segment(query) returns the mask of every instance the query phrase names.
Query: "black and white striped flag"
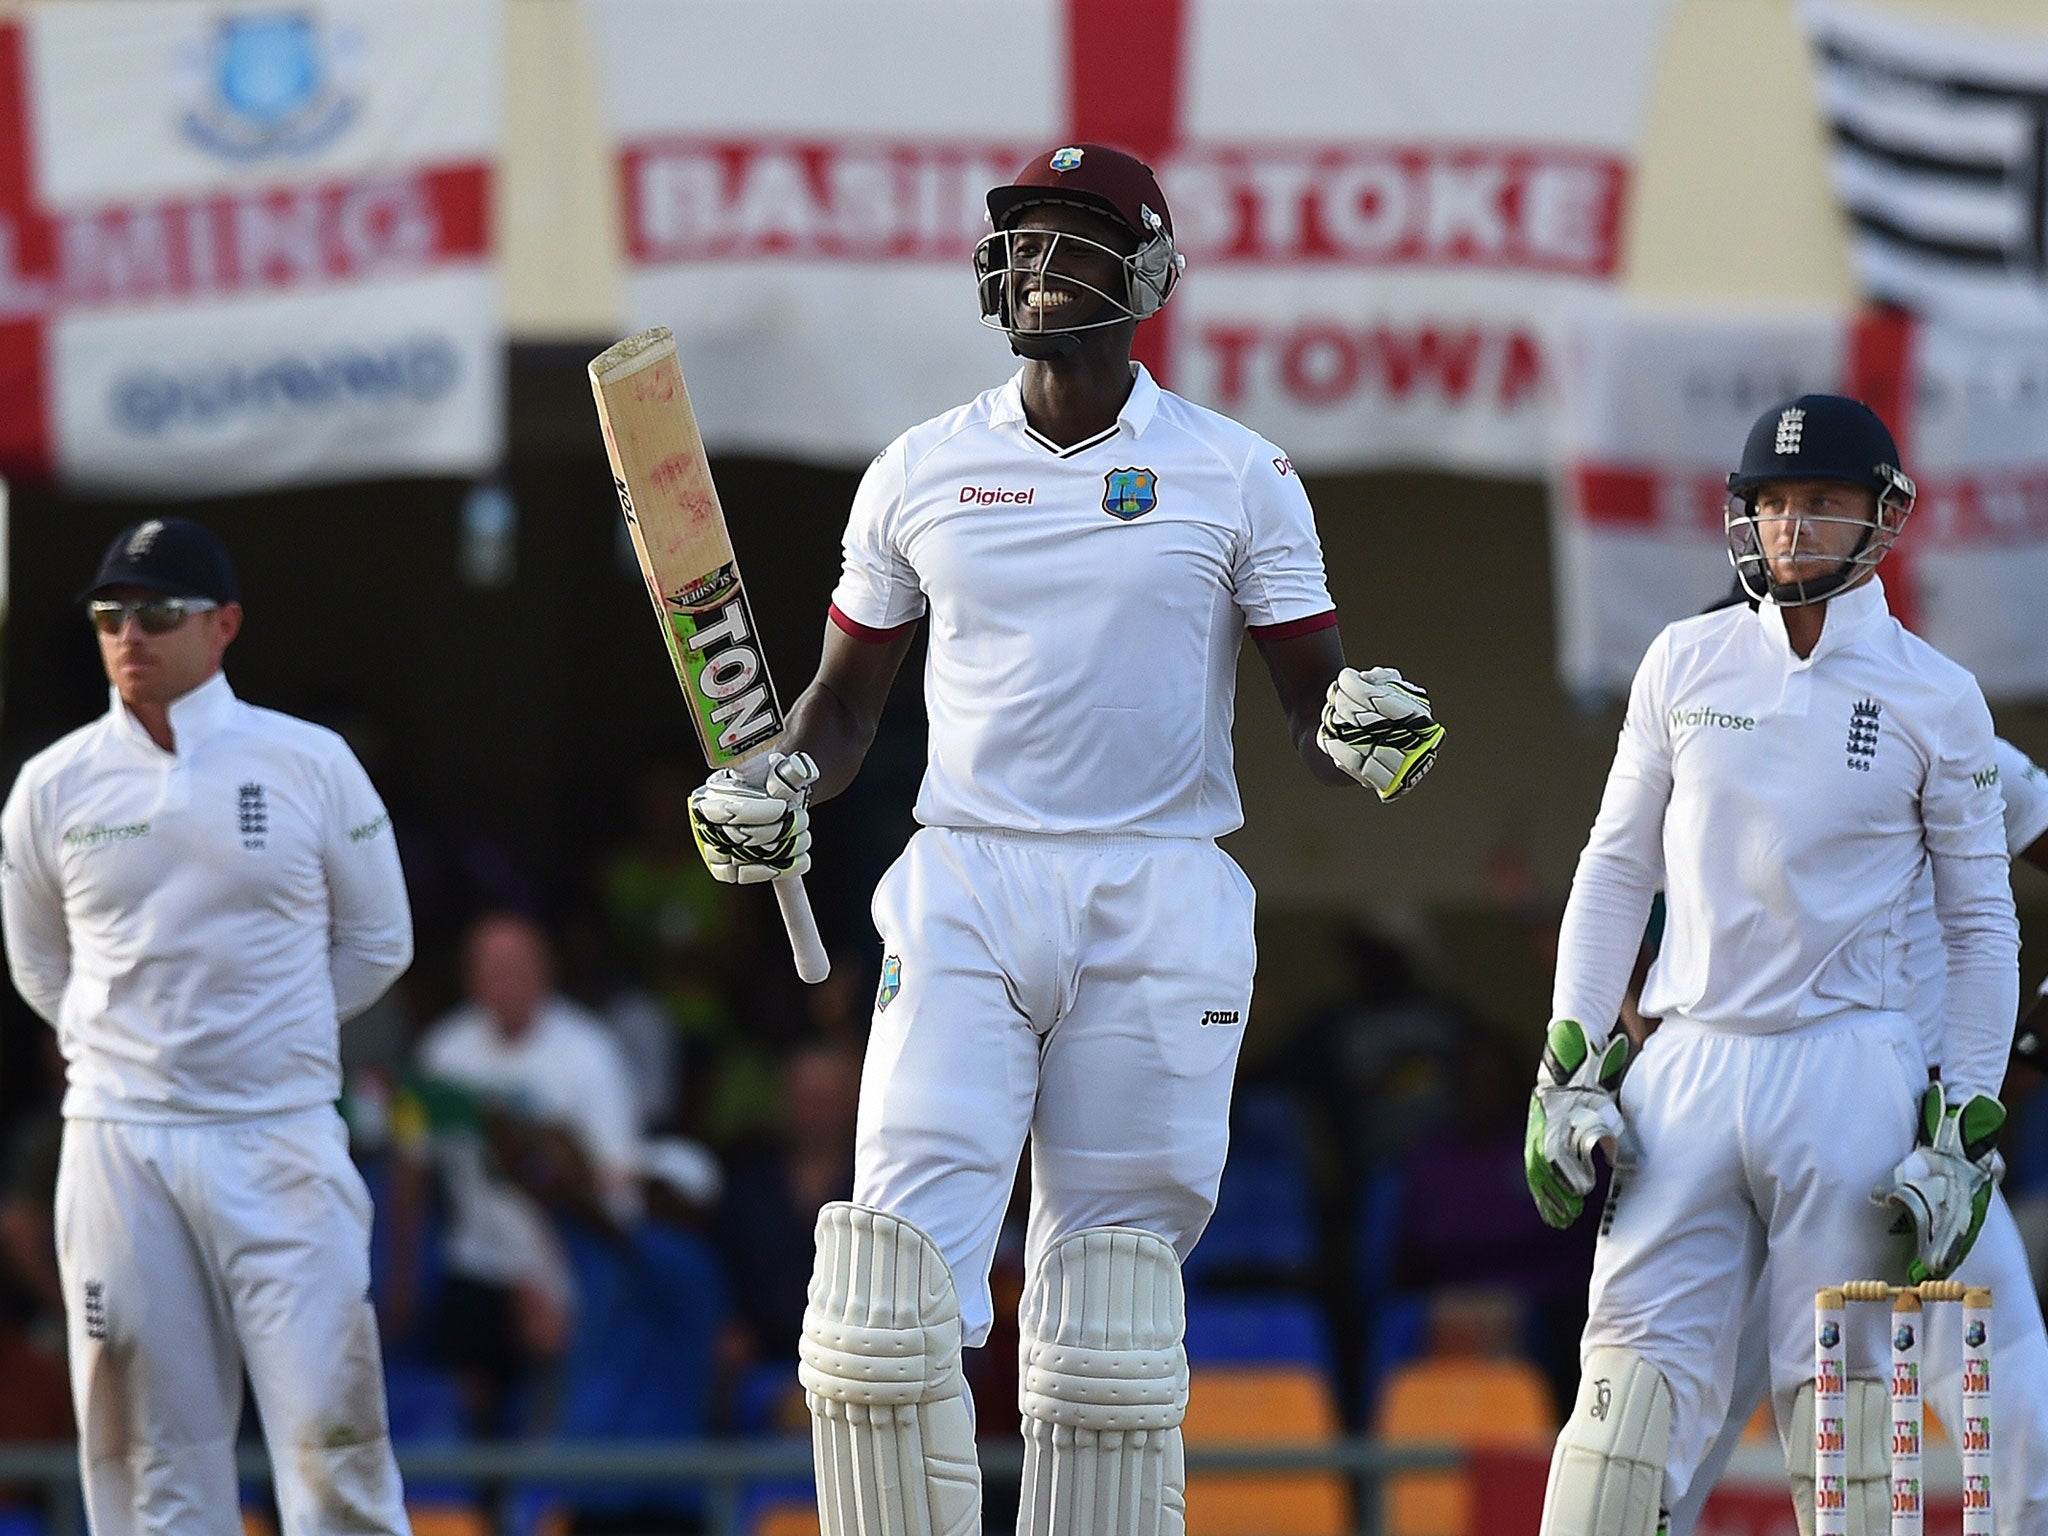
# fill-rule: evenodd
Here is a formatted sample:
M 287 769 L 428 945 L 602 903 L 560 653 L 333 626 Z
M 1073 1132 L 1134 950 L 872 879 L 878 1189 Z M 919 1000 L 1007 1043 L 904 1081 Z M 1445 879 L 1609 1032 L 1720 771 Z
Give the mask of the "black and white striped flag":
M 1815 60 L 1822 111 L 1831 129 L 1833 183 L 1855 228 L 1853 260 L 1866 294 L 1925 316 L 1992 325 L 2023 317 L 2048 317 L 2048 31 L 2010 34 L 1918 22 L 1839 0 L 1809 0 L 1800 8 Z

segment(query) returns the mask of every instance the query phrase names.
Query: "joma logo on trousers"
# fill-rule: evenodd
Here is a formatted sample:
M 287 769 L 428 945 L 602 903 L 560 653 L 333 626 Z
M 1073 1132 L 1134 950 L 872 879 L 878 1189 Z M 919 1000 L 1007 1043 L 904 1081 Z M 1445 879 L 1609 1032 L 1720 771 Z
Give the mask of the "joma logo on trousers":
M 1234 1009 L 1224 1010 L 1212 1009 L 1204 1011 L 1201 1021 L 1202 1027 L 1223 1027 L 1239 1025 L 1242 1019 L 1241 1011 Z

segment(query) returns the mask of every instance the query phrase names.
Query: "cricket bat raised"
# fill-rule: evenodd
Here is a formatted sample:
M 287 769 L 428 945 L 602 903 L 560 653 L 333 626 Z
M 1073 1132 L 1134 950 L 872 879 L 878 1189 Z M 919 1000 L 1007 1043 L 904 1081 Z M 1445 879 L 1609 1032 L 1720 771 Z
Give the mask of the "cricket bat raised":
M 658 326 L 620 341 L 589 363 L 588 369 L 622 511 L 697 735 L 712 769 L 736 766 L 776 746 L 786 724 L 744 590 L 670 330 Z M 801 979 L 812 984 L 826 980 L 830 967 L 800 876 L 773 881 Z

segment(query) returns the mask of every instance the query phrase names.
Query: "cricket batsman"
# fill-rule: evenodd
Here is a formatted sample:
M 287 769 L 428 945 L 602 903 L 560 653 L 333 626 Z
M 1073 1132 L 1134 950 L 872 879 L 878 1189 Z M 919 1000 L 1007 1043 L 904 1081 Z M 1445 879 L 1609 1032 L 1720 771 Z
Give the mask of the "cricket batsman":
M 1443 736 L 1424 691 L 1392 670 L 1346 668 L 1309 503 L 1285 453 L 1240 425 L 1167 392 L 1131 357 L 1135 327 L 1166 304 L 1183 269 L 1166 200 L 1149 167 L 1110 146 L 1077 143 L 1042 153 L 986 199 L 992 228 L 974 256 L 982 317 L 1025 361 L 1011 381 L 902 435 L 872 463 L 854 499 L 818 675 L 792 710 L 785 751 L 711 778 L 690 800 L 696 834 L 715 875 L 749 883 L 808 867 L 808 802 L 841 792 L 860 767 L 917 623 L 928 622 L 929 761 L 915 809 L 920 828 L 872 901 L 885 951 L 859 1105 L 854 1200 L 823 1209 L 801 1348 L 825 1536 L 957 1536 L 980 1529 L 980 1476 L 960 1353 L 990 1332 L 992 1252 L 1027 1137 L 1033 1158 L 1019 1391 L 1026 1444 L 1021 1536 L 1171 1536 L 1184 1528 L 1180 1427 L 1188 1394 L 1180 1265 L 1210 1218 L 1224 1161 L 1228 1102 L 1253 981 L 1253 890 L 1215 840 L 1242 822 L 1230 741 L 1237 656 L 1248 632 L 1268 666 L 1302 761 L 1319 780 L 1399 798 L 1430 768 Z

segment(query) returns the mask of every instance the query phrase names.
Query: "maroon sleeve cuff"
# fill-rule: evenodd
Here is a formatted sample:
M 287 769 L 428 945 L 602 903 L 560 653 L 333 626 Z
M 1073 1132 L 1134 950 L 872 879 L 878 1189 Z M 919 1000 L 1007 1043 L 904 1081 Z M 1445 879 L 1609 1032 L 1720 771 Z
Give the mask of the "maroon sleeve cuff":
M 832 623 L 852 638 L 867 643 L 886 643 L 915 627 L 916 619 L 897 626 L 886 628 L 877 628 L 865 625 L 851 618 L 834 604 L 829 607 L 828 615 Z
M 1248 632 L 1259 640 L 1283 640 L 1335 627 L 1339 621 L 1334 608 L 1311 616 L 1275 624 L 1248 626 Z

